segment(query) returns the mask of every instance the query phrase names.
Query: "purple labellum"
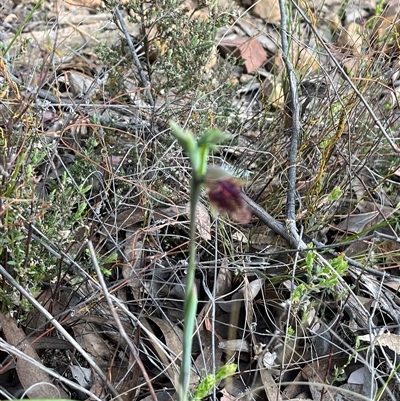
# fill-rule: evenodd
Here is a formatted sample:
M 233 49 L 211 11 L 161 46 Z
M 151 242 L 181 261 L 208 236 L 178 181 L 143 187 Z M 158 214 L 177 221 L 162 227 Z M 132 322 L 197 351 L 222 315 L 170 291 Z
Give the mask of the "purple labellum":
M 251 218 L 251 212 L 248 205 L 244 200 L 242 194 L 241 186 L 243 182 L 221 169 L 215 168 L 210 168 L 206 175 L 205 184 L 212 207 L 218 211 L 218 212 L 227 213 L 230 218 L 238 223 L 245 224 L 249 222 Z

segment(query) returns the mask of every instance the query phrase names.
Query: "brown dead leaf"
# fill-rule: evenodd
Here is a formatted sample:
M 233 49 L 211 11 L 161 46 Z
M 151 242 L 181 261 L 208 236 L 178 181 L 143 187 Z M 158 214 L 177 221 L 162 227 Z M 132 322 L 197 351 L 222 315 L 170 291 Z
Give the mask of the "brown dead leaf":
M 398 167 L 394 173 L 392 175 L 398 179 L 400 178 L 400 167 Z
M 236 401 L 237 399 L 238 398 L 228 392 L 224 387 L 220 392 L 221 394 L 220 401 Z
M 218 59 L 218 54 L 217 47 L 215 46 L 213 46 L 210 52 L 210 56 L 209 56 L 207 64 L 204 67 L 204 71 L 207 72 L 211 70 L 217 63 Z
M 228 264 L 226 259 L 224 259 L 219 270 L 216 285 L 216 294 L 217 298 L 219 298 L 224 295 L 230 293 L 228 292 L 232 291 L 233 276 L 232 270 L 228 269 Z
M 29 362 L 22 358 L 18 358 L 16 364 L 16 370 L 21 384 L 25 391 L 29 389 L 28 394 L 30 398 L 52 398 L 50 399 L 66 398 L 67 394 L 62 389 L 57 387 L 52 381 L 47 373 L 43 372 L 39 367 L 33 365 Z M 7 317 L 0 313 L 0 325 L 6 341 L 11 345 L 24 352 L 24 354 L 42 364 L 42 362 L 35 350 L 27 338 L 22 329 L 18 327 L 17 322 L 14 318 Z M 37 385 L 42 382 L 45 385 Z
M 54 287 L 48 285 L 40 294 L 37 299 L 43 307 L 55 316 L 60 315 L 68 308 L 68 305 L 71 300 L 71 290 L 67 288 L 61 288 L 58 292 L 57 297 L 54 296 Z M 36 335 L 44 331 L 48 322 L 46 318 L 40 313 L 35 309 L 29 313 L 27 320 L 26 332 L 28 335 L 34 332 Z
M 362 31 L 362 26 L 354 22 L 352 22 L 343 28 L 340 34 L 337 45 L 341 47 L 346 47 L 351 49 L 357 53 L 357 54 L 361 54 L 362 46 L 363 42 Z
M 242 2 L 247 6 L 252 6 L 250 10 L 253 15 L 264 20 L 268 24 L 272 24 L 277 23 L 281 20 L 281 15 L 278 0 L 258 0 L 257 2 L 251 1 L 246 1 Z
M 255 298 L 261 290 L 262 287 L 264 286 L 265 280 L 264 278 L 257 278 L 256 280 L 249 282 L 248 278 L 246 275 L 243 277 L 244 283 L 244 287 L 243 291 L 244 299 L 244 305 L 246 313 L 246 319 L 247 325 L 251 334 L 252 343 L 254 347 L 258 343 L 254 334 L 254 331 L 250 328 L 253 322 L 254 310 L 254 300 Z
M 166 348 L 160 345 L 159 341 L 151 341 L 160 363 L 162 363 L 169 377 L 173 383 L 178 383 L 179 367 L 178 368 L 179 361 L 179 357 L 181 357 L 182 351 L 182 342 L 183 334 L 182 330 L 175 325 L 175 326 L 164 320 L 151 316 L 147 316 L 141 319 L 142 324 L 147 328 L 149 333 L 153 333 L 155 338 L 150 321 L 154 323 L 162 333 L 164 338 L 165 343 L 167 346 Z M 199 378 L 196 374 L 191 377 L 192 383 L 198 383 Z
M 144 259 L 145 251 L 144 241 L 145 239 L 145 233 L 139 230 L 145 215 L 143 209 L 137 209 L 134 211 L 129 210 L 120 213 L 113 219 L 108 222 L 116 230 L 124 227 L 126 231 L 126 239 L 124 249 L 124 255 L 129 263 L 122 266 L 122 274 L 125 279 L 129 279 L 129 283 L 134 299 L 138 300 L 142 297 L 143 285 L 139 278 L 139 273 L 144 267 L 145 257 Z M 181 210 L 183 214 L 185 209 L 178 206 L 170 206 L 172 207 L 156 209 L 152 212 L 152 217 L 154 221 L 161 221 L 166 225 L 172 225 L 176 223 Z
M 82 346 L 82 348 L 92 356 L 97 365 L 104 368 L 109 368 L 109 362 L 111 359 L 112 351 L 106 341 L 98 334 L 98 330 L 96 326 L 89 323 L 82 323 L 80 324 L 76 324 L 72 326 L 76 341 Z
M 301 384 L 298 383 L 303 381 L 302 372 L 299 372 L 292 382 L 283 390 L 282 395 L 285 400 L 289 400 L 293 401 L 297 399 L 298 396 L 300 400 L 300 396 L 305 390 L 305 385 Z M 308 401 L 308 399 L 303 399 L 303 401 Z
M 145 234 L 138 230 L 128 231 L 124 248 L 124 254 L 128 263 L 122 266 L 122 274 L 125 279 L 129 280 L 129 286 L 131 289 L 134 299 L 137 300 L 141 299 L 141 295 L 143 290 L 143 285 L 140 279 L 140 271 L 143 269 L 145 261 L 144 257 L 145 251 L 144 243 L 145 239 Z
M 328 358 L 317 360 L 309 364 L 302 370 L 303 376 L 309 383 L 310 392 L 311 392 L 313 400 L 327 401 L 331 401 L 335 399 L 333 395 L 337 393 L 337 390 L 326 386 L 326 378 L 330 372 L 334 367 L 340 367 L 344 366 L 347 362 L 346 358 L 342 357 L 334 357 L 332 358 L 328 357 Z
M 400 15 L 400 1 L 398 0 L 391 0 L 389 1 L 388 1 L 386 6 L 382 15 L 386 17 L 395 17 L 395 16 L 399 17 Z
M 398 42 L 396 38 L 398 37 L 400 30 L 400 15 L 396 12 L 393 14 L 391 13 L 397 10 L 396 7 L 389 7 L 387 13 L 385 13 L 381 16 L 377 16 L 370 19 L 369 23 L 376 22 L 371 36 L 371 41 L 377 49 L 382 50 L 388 54 L 390 54 L 395 51 L 399 48 Z
M 166 344 L 171 351 L 176 355 L 180 354 L 182 350 L 182 342 L 183 334 L 182 330 L 178 327 L 172 325 L 166 321 L 149 315 L 146 319 L 153 321 L 158 327 L 162 332 L 164 336 Z
M 84 15 L 80 12 L 76 15 L 70 12 L 68 18 L 63 18 L 60 22 L 60 28 L 56 30 L 52 29 L 38 30 L 30 32 L 25 32 L 20 35 L 10 51 L 14 55 L 21 53 L 21 46 L 27 42 L 31 43 L 28 51 L 16 60 L 16 64 L 20 66 L 32 65 L 33 61 L 40 61 L 48 51 L 47 44 L 51 43 L 53 60 L 55 64 L 62 63 L 67 63 L 72 59 L 78 47 L 80 50 L 80 54 L 93 51 L 96 46 L 103 41 L 107 41 L 110 45 L 119 40 L 119 35 L 116 24 L 109 22 L 109 16 L 106 14 L 92 15 Z M 123 18 L 128 27 L 129 31 L 133 36 L 140 35 L 140 24 L 129 22 L 127 17 Z M 12 40 L 14 33 L 5 33 L 3 40 L 7 43 Z M 106 25 L 108 29 L 104 29 Z
M 260 369 L 260 374 L 266 395 L 268 400 L 271 401 L 282 401 L 282 398 L 280 390 L 278 385 L 272 376 L 272 373 L 270 369 L 266 369 L 263 365 L 262 360 L 262 358 L 259 358 L 258 364 Z
M 219 349 L 215 349 L 213 339 L 221 340 L 221 337 L 214 331 L 206 329 L 202 323 L 206 319 L 211 307 L 211 302 L 208 302 L 201 310 L 197 319 L 199 330 L 199 349 L 201 349 L 195 361 L 196 372 L 212 372 L 214 368 L 216 371 L 222 367 L 226 362 L 223 351 Z M 201 317 L 205 315 L 205 319 Z M 194 344 L 195 348 L 198 344 Z
M 89 12 L 86 10 L 82 9 L 82 7 L 92 8 L 94 9 L 101 6 L 102 1 L 100 0 L 71 0 L 67 1 L 63 0 L 56 0 L 54 5 L 57 12 L 64 9 L 72 11 L 75 10 L 79 10 L 80 14 L 82 11 Z
M 311 71 L 316 71 L 320 68 L 320 64 L 319 59 L 320 55 L 308 47 L 304 47 L 297 43 L 293 43 L 291 47 L 292 58 L 293 58 L 296 69 L 298 72 L 307 73 Z
M 230 55 L 238 59 L 243 59 L 245 72 L 249 73 L 261 67 L 267 60 L 267 54 L 260 42 L 255 38 L 237 38 L 235 39 L 223 39 L 219 44 L 218 48 L 223 56 Z
M 385 279 L 384 284 L 385 286 L 390 288 L 397 292 L 399 292 L 400 290 L 400 279 L 397 277 L 392 276 L 391 278 L 387 279 Z
M 269 74 L 271 75 L 266 77 L 262 85 L 262 92 L 266 103 L 271 104 L 274 108 L 279 108 L 283 106 L 285 101 L 284 94 L 283 86 L 282 85 L 273 74 Z
M 201 238 L 207 241 L 211 239 L 211 224 L 210 217 L 209 213 L 207 209 L 203 204 L 199 202 L 196 207 L 196 227 L 197 231 L 200 235 Z M 190 211 L 190 201 L 186 205 L 186 213 L 189 217 Z
M 57 78 L 57 82 L 63 83 L 66 89 L 66 93 L 61 94 L 62 97 L 72 98 L 81 97 L 84 95 L 89 99 L 96 95 L 101 89 L 97 84 L 95 80 L 86 74 L 79 72 L 71 70 L 72 71 L 67 71 L 62 74 Z
M 204 324 L 206 329 L 207 330 L 211 332 L 212 330 L 212 325 L 209 317 L 207 315 L 204 320 Z
M 94 374 L 96 375 L 93 375 L 94 381 L 92 386 L 90 389 L 91 393 L 95 395 L 100 398 L 105 398 L 105 389 L 103 383 L 100 382 L 98 375 Z M 122 400 L 125 401 L 123 393 L 119 396 L 122 397 Z
M 395 333 L 385 332 L 387 333 L 380 334 L 375 336 L 371 334 L 363 335 L 359 337 L 359 339 L 367 342 L 371 343 L 371 341 L 375 344 L 380 346 L 387 347 L 397 354 L 400 354 L 400 335 L 394 334 Z
M 363 213 L 351 215 L 335 226 L 339 230 L 352 233 L 359 233 L 363 231 L 368 224 L 378 216 L 379 212 L 377 211 L 371 211 L 373 212 Z
M 226 352 L 230 353 L 238 351 L 242 353 L 249 353 L 251 352 L 251 348 L 249 344 L 246 340 L 240 339 L 234 339 L 230 340 L 220 341 L 217 348 Z
M 359 212 L 358 214 L 354 213 L 348 216 L 342 221 L 337 225 L 337 229 L 345 231 L 355 233 L 359 233 L 369 228 L 384 222 L 390 217 L 397 216 L 397 209 L 389 206 L 379 206 L 372 202 L 364 201 L 359 203 L 357 211 Z

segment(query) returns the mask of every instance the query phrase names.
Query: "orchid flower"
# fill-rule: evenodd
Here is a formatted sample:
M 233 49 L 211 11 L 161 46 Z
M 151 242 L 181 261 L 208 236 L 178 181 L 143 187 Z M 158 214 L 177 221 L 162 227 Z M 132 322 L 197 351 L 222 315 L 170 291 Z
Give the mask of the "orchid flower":
M 216 212 L 225 213 L 233 220 L 242 224 L 247 224 L 251 218 L 251 212 L 249 207 L 242 196 L 242 190 L 241 188 L 244 183 L 244 181 L 235 177 L 225 170 L 220 167 L 208 167 L 205 177 L 205 186 L 211 205 Z
M 234 220 L 240 223 L 247 223 L 251 217 L 250 211 L 243 198 L 241 189 L 242 181 L 220 168 L 208 167 L 207 162 L 209 151 L 216 149 L 218 144 L 227 139 L 226 135 L 217 130 L 211 129 L 205 132 L 196 140 L 191 132 L 182 130 L 177 124 L 170 122 L 171 131 L 189 157 L 192 170 L 192 175 L 190 189 L 190 229 L 189 260 L 186 279 L 184 310 L 183 352 L 178 385 L 177 387 L 178 401 L 188 401 L 191 367 L 192 344 L 197 306 L 197 289 L 195 283 L 196 261 L 196 206 L 204 183 L 212 206 L 215 210 L 226 213 Z M 236 370 L 236 364 L 227 364 L 225 369 L 233 374 Z

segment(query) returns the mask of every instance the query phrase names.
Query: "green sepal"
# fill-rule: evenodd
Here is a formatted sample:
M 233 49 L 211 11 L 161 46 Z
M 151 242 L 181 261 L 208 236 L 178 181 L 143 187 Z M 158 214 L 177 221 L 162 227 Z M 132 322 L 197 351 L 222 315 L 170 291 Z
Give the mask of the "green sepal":
M 193 400 L 199 400 L 207 396 L 209 392 L 213 389 L 216 383 L 215 376 L 211 374 L 209 374 L 201 381 L 196 390 L 192 399 Z
M 204 177 L 207 171 L 207 163 L 209 151 L 209 145 L 205 144 L 201 146 L 200 145 L 198 154 L 199 160 L 199 167 L 197 171 L 196 170 L 197 176 L 200 179 L 204 178 Z
M 193 169 L 197 172 L 200 166 L 199 152 L 199 148 L 195 139 L 193 135 L 190 131 L 186 131 L 182 129 L 182 128 L 172 121 L 170 121 L 170 126 L 172 133 L 175 137 L 180 145 L 188 154 L 190 158 L 191 164 Z
M 216 150 L 218 145 L 228 140 L 231 136 L 220 131 L 215 129 L 209 129 L 201 135 L 197 142 L 199 147 L 207 146 L 208 148 L 212 150 Z
M 216 382 L 217 382 L 235 374 L 235 373 L 237 369 L 237 364 L 228 364 L 223 366 L 216 372 L 215 377 Z

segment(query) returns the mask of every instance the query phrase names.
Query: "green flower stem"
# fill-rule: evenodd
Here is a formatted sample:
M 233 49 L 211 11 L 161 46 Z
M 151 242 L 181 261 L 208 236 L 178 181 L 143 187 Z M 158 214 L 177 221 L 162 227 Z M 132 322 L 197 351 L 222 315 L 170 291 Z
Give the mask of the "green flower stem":
M 204 182 L 207 171 L 207 162 L 209 151 L 216 148 L 219 143 L 228 138 L 226 135 L 216 130 L 208 130 L 196 141 L 192 133 L 185 131 L 173 122 L 170 122 L 171 131 L 189 157 L 192 170 L 192 178 L 190 186 L 190 233 L 189 256 L 189 262 L 186 280 L 186 287 L 184 313 L 183 351 L 178 388 L 178 401 L 187 401 L 189 397 L 189 392 L 191 365 L 191 356 L 193 336 L 195 329 L 195 322 L 197 307 L 197 290 L 195 284 L 196 256 L 196 207 L 199 200 L 201 189 Z
M 190 381 L 192 343 L 194 330 L 197 306 L 197 290 L 195 284 L 196 252 L 196 207 L 199 199 L 202 183 L 194 170 L 191 182 L 190 201 L 190 233 L 189 256 L 189 262 L 186 280 L 186 288 L 184 314 L 183 353 L 179 379 L 180 389 L 179 387 L 178 401 L 187 401 Z
M 201 187 L 204 180 L 204 177 L 207 171 L 207 162 L 209 151 L 209 147 L 205 145 L 204 145 L 199 148 L 199 155 L 200 153 L 198 171 L 196 172 L 197 176 L 197 178 L 198 186 Z

